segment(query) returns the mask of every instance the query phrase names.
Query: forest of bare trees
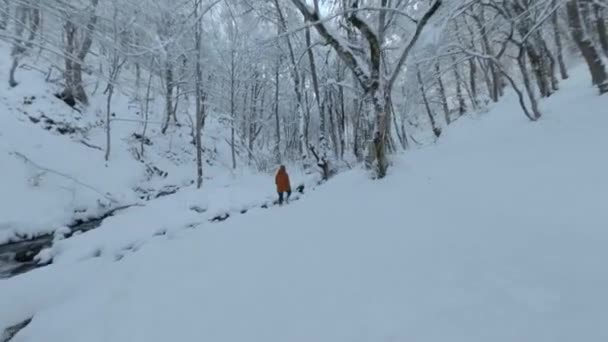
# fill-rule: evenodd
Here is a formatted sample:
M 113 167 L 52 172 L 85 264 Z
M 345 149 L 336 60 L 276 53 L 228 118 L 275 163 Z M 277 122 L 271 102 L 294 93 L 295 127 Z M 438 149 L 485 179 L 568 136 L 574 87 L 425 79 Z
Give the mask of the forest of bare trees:
M 159 0 L 0 0 L 0 39 L 12 44 L 10 72 L 10 87 L 20 87 L 19 66 L 44 60 L 46 78 L 56 86 L 56 96 L 79 111 L 87 106 L 92 96 L 102 96 L 108 101 L 104 118 L 107 131 L 106 161 L 111 159 L 112 124 L 113 98 L 117 91 L 130 97 L 141 106 L 141 127 L 133 127 L 145 137 L 150 101 L 162 99 L 162 116 L 154 119 L 160 123 L 163 134 L 171 134 L 177 125 L 190 127 L 193 147 L 196 151 L 198 187 L 202 186 L 205 124 L 209 114 L 224 123 L 234 169 L 244 160 L 251 166 L 264 170 L 286 161 L 317 169 L 327 178 L 343 163 L 354 161 L 364 162 L 377 177 L 384 178 L 390 165 L 390 155 L 418 144 L 412 133 L 426 132 L 437 140 L 452 122 L 469 112 L 480 111 L 509 94 L 515 95 L 526 118 L 534 122 L 543 116 L 541 101 L 557 92 L 573 64 L 586 63 L 590 81 L 600 95 L 608 92 L 608 78 L 604 61 L 608 56 L 608 0 Z

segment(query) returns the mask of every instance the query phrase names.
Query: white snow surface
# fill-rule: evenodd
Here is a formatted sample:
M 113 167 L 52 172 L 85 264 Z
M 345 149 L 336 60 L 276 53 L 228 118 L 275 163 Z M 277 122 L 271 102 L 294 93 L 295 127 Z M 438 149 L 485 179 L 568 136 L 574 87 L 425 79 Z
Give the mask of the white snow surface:
M 242 341 L 438 341 L 548 341 L 608 341 L 608 273 L 605 266 L 608 255 L 608 161 L 607 157 L 608 97 L 598 97 L 581 67 L 560 91 L 542 104 L 545 116 L 537 123 L 527 122 L 513 98 L 495 106 L 489 113 L 459 119 L 435 145 L 398 156 L 388 178 L 373 182 L 361 169 L 344 173 L 286 207 L 253 210 L 218 224 L 207 221 L 215 206 L 240 208 L 243 203 L 252 203 L 259 187 L 249 178 L 223 192 L 220 187 L 199 191 L 190 189 L 117 214 L 95 230 L 60 242 L 50 251 L 56 259 L 52 265 L 0 282 L 0 330 L 33 316 L 32 322 L 14 337 L 13 342 L 58 341 L 66 342 Z M 193 204 L 209 209 L 201 215 L 189 209 Z M 217 204 L 218 196 L 224 196 L 225 202 Z

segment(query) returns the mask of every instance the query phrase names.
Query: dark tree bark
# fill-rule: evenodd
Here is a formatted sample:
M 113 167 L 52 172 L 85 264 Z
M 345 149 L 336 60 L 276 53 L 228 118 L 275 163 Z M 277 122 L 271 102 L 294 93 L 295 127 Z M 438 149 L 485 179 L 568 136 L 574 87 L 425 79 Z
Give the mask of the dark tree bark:
M 532 116 L 528 116 L 532 121 L 536 121 L 541 117 L 541 113 L 538 107 L 538 103 L 535 92 L 530 80 L 529 73 L 527 69 L 526 56 L 525 49 L 521 46 L 517 59 L 518 64 L 524 85 L 526 91 L 529 99 L 532 110 Z
M 85 28 L 81 30 L 68 18 L 64 26 L 64 30 L 66 41 L 66 51 L 69 58 L 65 58 L 65 88 L 63 94 L 64 100 L 72 102 L 77 101 L 86 105 L 88 104 L 88 98 L 85 91 L 83 81 L 83 69 L 84 61 L 89 52 L 93 42 L 93 35 L 98 19 L 96 10 L 99 0 L 91 0 L 91 11 L 89 19 Z M 82 36 L 82 43 L 77 46 L 77 36 L 80 32 Z
M 589 36 L 585 34 L 582 24 L 577 0 L 569 0 L 566 5 L 570 30 L 573 39 L 587 63 L 592 79 L 593 84 L 598 87 L 600 94 L 608 93 L 608 78 L 604 64 L 598 52 Z
M 605 55 L 608 56 L 608 35 L 606 25 L 606 19 L 604 15 L 605 9 L 598 4 L 594 2 L 594 14 L 595 18 L 594 18 L 597 31 L 598 35 L 598 39 L 602 49 Z

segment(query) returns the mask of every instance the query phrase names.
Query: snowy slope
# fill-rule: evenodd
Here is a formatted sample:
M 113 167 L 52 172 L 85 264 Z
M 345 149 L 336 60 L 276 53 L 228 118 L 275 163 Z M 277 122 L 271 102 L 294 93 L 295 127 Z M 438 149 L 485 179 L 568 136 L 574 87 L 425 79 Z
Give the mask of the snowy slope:
M 436 145 L 408 153 L 397 159 L 389 177 L 381 181 L 371 181 L 360 169 L 341 175 L 292 205 L 276 209 L 254 210 L 216 225 L 201 219 L 192 229 L 175 229 L 198 219 L 188 208 L 201 199 L 185 192 L 125 214 L 133 228 L 163 225 L 172 233 L 140 241 L 132 252 L 118 259 L 113 252 L 84 257 L 79 251 L 103 239 L 64 245 L 53 265 L 0 282 L 0 330 L 34 316 L 32 322 L 15 336 L 13 342 L 38 341 L 88 342 L 103 341 L 360 341 L 606 341 L 608 337 L 608 274 L 604 269 L 608 251 L 608 161 L 605 157 L 608 97 L 597 97 L 581 67 L 557 94 L 543 104 L 545 117 L 537 123 L 527 122 L 514 101 L 506 101 L 481 117 L 460 119 Z
M 159 122 L 162 118 L 163 98 L 152 99 L 150 106 L 150 123 L 146 134 L 152 143 L 147 148 L 142 161 L 136 160 L 140 145 L 133 135 L 142 131 L 141 107 L 118 90 L 111 105 L 116 116 L 112 122 L 112 148 L 109 163 L 104 160 L 106 143 L 105 126 L 105 97 L 102 93 L 103 83 L 94 94 L 95 82 L 89 82 L 90 106 L 78 113 L 53 95 L 60 90 L 59 86 L 45 80 L 45 62 L 32 56 L 23 60 L 23 67 L 17 70 L 18 87 L 8 87 L 8 68 L 0 68 L 0 164 L 2 168 L 0 204 L 0 244 L 52 232 L 81 218 L 96 217 L 114 208 L 142 202 L 140 197 L 153 196 L 165 187 L 182 188 L 192 185 L 195 173 L 194 152 L 187 120 L 181 116 L 182 127 L 170 127 L 168 135 L 161 134 Z M 229 167 L 229 149 L 224 136 L 225 129 L 212 114 L 208 119 L 204 136 L 205 156 L 209 163 L 205 167 L 205 185 L 217 189 L 242 184 L 243 177 L 257 186 L 258 194 L 273 187 L 268 175 L 253 173 L 244 166 L 236 174 Z M 10 65 L 10 47 L 0 41 L 0 65 Z M 257 201 L 264 200 L 261 194 Z M 155 168 L 163 173 L 154 172 Z
M 135 202 L 136 198 L 131 190 L 143 176 L 144 169 L 122 148 L 116 148 L 116 161 L 106 166 L 103 157 L 103 151 L 86 146 L 78 141 L 86 139 L 76 132 L 73 139 L 57 132 L 52 124 L 47 131 L 44 117 L 57 122 L 63 122 L 84 132 L 94 124 L 92 117 L 77 113 L 54 97 L 50 88 L 45 84 L 43 75 L 34 71 L 24 71 L 20 73 L 21 84 L 12 90 L 8 87 L 6 71 L 3 67 L 0 71 L 1 90 L 0 104 L 0 157 L 3 173 L 0 183 L 4 195 L 0 197 L 0 243 L 12 238 L 16 233 L 24 236 L 51 231 L 71 221 L 77 211 L 90 211 L 92 215 L 114 204 Z M 0 65 L 8 65 L 8 53 L 0 53 Z M 30 118 L 41 121 L 35 123 Z M 92 142 L 96 147 L 99 142 Z

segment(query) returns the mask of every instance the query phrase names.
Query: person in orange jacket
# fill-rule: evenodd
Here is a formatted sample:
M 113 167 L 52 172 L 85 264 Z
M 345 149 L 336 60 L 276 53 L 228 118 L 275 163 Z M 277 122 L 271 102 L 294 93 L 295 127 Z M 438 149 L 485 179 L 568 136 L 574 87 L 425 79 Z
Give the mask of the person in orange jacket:
M 284 193 L 288 193 L 286 199 L 288 201 L 291 194 L 291 187 L 289 177 L 286 170 L 285 166 L 281 165 L 275 176 L 275 183 L 277 188 L 277 192 L 279 196 L 279 205 L 282 205 L 284 200 Z

